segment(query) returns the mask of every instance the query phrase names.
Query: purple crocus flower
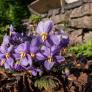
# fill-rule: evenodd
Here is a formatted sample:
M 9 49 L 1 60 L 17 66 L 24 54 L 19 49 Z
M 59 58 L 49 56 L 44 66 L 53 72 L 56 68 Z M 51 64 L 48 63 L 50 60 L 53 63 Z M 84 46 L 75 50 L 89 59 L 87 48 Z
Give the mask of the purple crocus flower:
M 13 70 L 19 71 L 23 71 L 24 69 L 24 67 L 22 67 L 21 63 L 20 65 L 20 61 L 16 61 L 16 62 L 13 67 Z
M 42 49 L 43 52 L 41 53 L 37 53 L 37 59 L 40 60 L 44 60 L 44 67 L 48 70 L 50 70 L 53 66 L 55 63 L 60 63 L 64 61 L 66 59 L 62 56 L 60 56 L 57 54 L 58 50 L 56 46 L 51 46 L 53 47 L 49 48 L 45 46 L 43 46 Z
M 54 24 L 53 23 L 51 20 L 46 20 L 48 21 L 43 21 L 39 22 L 38 26 L 37 27 L 36 31 L 38 34 L 38 36 L 39 34 L 42 41 L 43 42 L 47 40 L 48 39 L 48 35 L 49 33 L 52 29 Z
M 1 63 L 0 61 L 1 66 L 3 66 L 7 69 L 11 69 L 12 68 L 14 63 L 14 59 L 11 57 L 11 53 L 13 49 L 13 45 L 9 45 L 11 46 L 7 48 L 8 47 L 2 46 L 0 48 L 0 52 L 1 50 L 0 57 Z
M 17 34 L 14 30 L 14 28 L 11 24 L 10 27 L 9 33 L 11 37 L 11 39 L 15 41 L 16 40 L 18 39 L 18 32 Z
M 36 56 L 36 54 L 39 50 L 39 45 L 40 45 L 37 39 L 38 38 L 33 38 L 35 39 L 32 39 L 30 46 L 30 54 L 32 59 L 34 59 Z
M 10 43 L 14 45 L 17 45 L 21 43 L 21 39 L 20 41 L 21 35 L 19 33 L 15 32 L 13 27 L 14 26 L 10 25 L 9 36 L 10 34 Z
M 37 76 L 37 72 L 40 76 L 42 73 L 41 69 L 33 69 L 32 71 L 32 75 L 35 76 Z
M 50 37 L 51 41 L 52 39 L 53 44 L 60 47 L 60 48 L 65 47 L 69 44 L 69 36 L 62 30 L 56 34 L 53 35 L 53 33 Z
M 61 44 L 64 44 L 61 46 L 66 47 L 69 43 L 69 37 L 67 33 L 62 30 L 59 32 L 61 32 L 62 40 L 61 39 Z
M 11 24 L 10 26 L 9 35 L 12 36 L 10 35 L 15 35 L 16 33 L 14 30 L 13 26 Z
M 29 65 L 32 66 L 32 61 L 31 57 L 28 53 L 28 50 L 29 44 L 30 43 L 27 42 L 23 43 L 17 46 L 17 48 L 15 48 L 15 54 L 13 54 L 16 60 L 17 61 L 19 62 L 15 65 L 20 64 L 21 66 L 25 66 L 25 67 Z
M 10 41 L 10 35 L 9 37 L 6 33 L 3 38 L 2 46 L 3 45 L 4 46 L 8 46 L 8 45 Z

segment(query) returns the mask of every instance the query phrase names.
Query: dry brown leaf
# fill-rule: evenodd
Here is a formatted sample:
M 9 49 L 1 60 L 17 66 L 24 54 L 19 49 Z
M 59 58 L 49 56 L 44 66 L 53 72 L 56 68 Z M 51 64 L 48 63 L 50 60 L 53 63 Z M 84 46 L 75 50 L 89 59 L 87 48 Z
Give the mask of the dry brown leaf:
M 81 73 L 79 79 L 78 77 L 78 82 L 82 85 L 86 84 L 87 82 L 88 75 L 85 73 Z
M 68 76 L 68 80 L 73 81 L 75 81 L 77 78 L 72 74 Z

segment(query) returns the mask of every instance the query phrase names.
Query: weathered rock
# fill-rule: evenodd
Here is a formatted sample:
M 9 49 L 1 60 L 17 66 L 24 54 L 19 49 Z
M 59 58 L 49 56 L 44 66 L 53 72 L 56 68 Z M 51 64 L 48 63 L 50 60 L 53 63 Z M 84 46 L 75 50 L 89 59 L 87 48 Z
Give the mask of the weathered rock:
M 54 9 L 53 11 L 53 15 L 55 15 L 60 14 L 60 10 L 61 10 L 59 7 L 58 9 Z
M 69 34 L 70 41 L 70 45 L 79 44 L 77 43 L 82 43 L 83 42 L 82 39 L 82 29 L 78 30 L 75 31 L 75 29 L 72 33 L 71 31 L 71 34 Z
M 48 13 L 46 13 L 40 16 L 43 18 L 46 18 L 48 15 Z
M 53 14 L 53 10 L 51 8 L 48 12 L 48 17 L 51 17 Z
M 92 32 L 91 31 L 87 33 L 85 33 L 84 38 L 84 42 L 88 41 L 88 40 L 92 39 Z
M 64 24 L 57 24 L 59 25 L 55 25 L 55 28 L 58 30 L 64 29 Z
M 74 28 L 87 28 L 92 29 L 92 16 L 85 16 L 83 17 L 70 20 L 70 26 Z
M 67 12 L 65 14 L 61 14 L 58 10 L 59 9 L 55 10 L 55 9 L 51 11 L 50 9 L 49 14 L 51 17 L 51 18 L 55 23 L 56 24 L 61 22 L 61 23 L 65 21 L 68 21 L 70 23 L 68 25 L 73 28 L 88 28 L 92 29 L 92 3 L 88 3 L 84 4 L 81 6 L 69 11 L 65 11 Z M 59 15 L 56 15 L 57 14 Z
M 70 26 L 76 28 L 90 28 L 91 30 L 92 26 L 92 3 L 86 3 L 88 4 L 83 4 L 83 5 L 77 8 L 73 9 L 70 15 Z
M 67 4 L 68 3 L 71 3 L 79 1 L 80 0 L 65 0 Z
M 60 15 L 62 14 L 54 16 L 51 17 L 51 18 L 54 22 L 56 24 L 66 21 L 65 16 L 65 14 Z
M 83 4 L 83 5 L 77 8 L 76 8 L 71 12 L 70 17 L 71 18 L 77 18 L 82 17 L 86 15 L 92 15 L 92 3 L 86 3 L 88 4 Z

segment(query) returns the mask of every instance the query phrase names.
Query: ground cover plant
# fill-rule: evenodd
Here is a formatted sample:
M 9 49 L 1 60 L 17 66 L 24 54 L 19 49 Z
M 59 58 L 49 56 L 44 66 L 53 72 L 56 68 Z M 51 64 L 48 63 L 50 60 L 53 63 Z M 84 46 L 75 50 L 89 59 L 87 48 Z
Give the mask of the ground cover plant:
M 75 53 L 77 56 L 78 57 L 82 54 L 83 55 L 87 58 L 91 59 L 92 55 L 91 51 L 92 53 L 92 40 L 90 40 L 86 42 L 81 45 L 75 46 L 69 48 L 69 52 Z
M 91 78 L 92 77 L 91 72 L 92 71 L 89 65 L 89 63 L 85 57 L 81 55 L 78 59 L 76 56 L 77 55 L 68 52 L 67 47 L 69 43 L 69 38 L 67 34 L 62 30 L 58 31 L 55 31 L 54 24 L 52 20 L 47 20 L 45 21 L 40 21 L 35 31 L 36 31 L 36 34 L 31 34 L 31 36 L 27 36 L 27 34 L 15 32 L 13 26 L 11 25 L 10 27 L 9 34 L 5 34 L 3 38 L 3 41 L 0 47 L 0 68 L 1 66 L 0 75 L 0 92 L 59 92 L 57 91 L 64 92 L 92 92 L 88 90 L 92 89 L 91 88 L 91 84 L 92 82 L 88 83 Z

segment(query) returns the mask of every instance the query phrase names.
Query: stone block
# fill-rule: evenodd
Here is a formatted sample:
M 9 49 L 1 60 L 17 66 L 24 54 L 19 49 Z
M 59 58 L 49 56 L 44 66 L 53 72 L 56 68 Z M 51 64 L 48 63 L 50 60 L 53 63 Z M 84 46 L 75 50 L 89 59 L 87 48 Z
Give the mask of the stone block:
M 79 18 L 75 19 L 71 19 L 70 24 L 71 27 L 76 28 L 87 28 L 92 29 L 92 16 L 86 16 Z
M 72 32 L 70 33 L 72 34 L 69 34 L 70 41 L 70 45 L 81 43 L 82 43 L 82 34 L 81 36 L 82 32 L 82 29 L 78 29 L 80 30 L 76 30 Z
M 61 22 L 66 21 L 65 16 L 64 14 L 58 14 L 60 15 L 52 16 L 51 19 L 55 22 L 53 23 L 57 24 Z
M 92 32 L 90 31 L 87 33 L 85 33 L 84 38 L 84 42 L 88 41 L 92 39 Z

